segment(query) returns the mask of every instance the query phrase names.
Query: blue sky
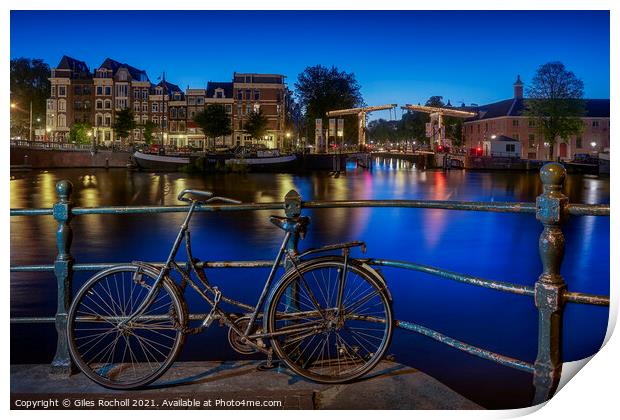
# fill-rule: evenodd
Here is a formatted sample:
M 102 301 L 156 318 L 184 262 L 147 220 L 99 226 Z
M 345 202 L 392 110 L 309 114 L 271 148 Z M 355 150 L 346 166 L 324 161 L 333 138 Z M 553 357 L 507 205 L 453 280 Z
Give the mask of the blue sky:
M 424 102 L 430 95 L 440 95 L 456 104 L 461 102 L 482 104 L 511 97 L 513 83 L 518 73 L 527 85 L 538 66 L 546 62 L 559 60 L 584 81 L 586 96 L 592 98 L 609 98 L 610 61 L 609 54 L 609 12 L 602 11 L 227 11 L 11 11 L 11 58 L 24 56 L 42 58 L 53 67 L 66 54 L 85 61 L 92 69 L 108 57 L 145 69 L 153 81 L 165 70 L 167 79 L 181 86 L 204 87 L 209 80 L 230 81 L 234 71 L 280 73 L 288 76 L 288 84 L 292 88 L 297 76 L 306 66 L 322 64 L 355 73 L 367 104 Z

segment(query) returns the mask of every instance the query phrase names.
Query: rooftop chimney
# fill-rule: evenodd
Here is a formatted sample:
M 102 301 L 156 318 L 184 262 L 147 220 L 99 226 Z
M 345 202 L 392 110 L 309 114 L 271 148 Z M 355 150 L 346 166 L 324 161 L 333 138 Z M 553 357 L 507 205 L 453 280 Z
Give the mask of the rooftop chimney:
M 513 85 L 514 91 L 514 98 L 518 99 L 522 99 L 523 97 L 523 83 L 520 78 L 520 75 L 517 75 L 517 79 Z

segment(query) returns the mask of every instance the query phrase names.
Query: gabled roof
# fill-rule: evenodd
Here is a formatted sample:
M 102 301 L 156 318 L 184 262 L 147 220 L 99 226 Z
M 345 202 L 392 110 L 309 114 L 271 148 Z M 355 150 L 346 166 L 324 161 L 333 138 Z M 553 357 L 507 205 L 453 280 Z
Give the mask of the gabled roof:
M 207 85 L 207 89 L 206 96 L 208 98 L 213 98 L 215 95 L 215 89 L 223 89 L 225 98 L 233 98 L 233 82 L 215 82 L 209 81 Z
M 174 84 L 163 80 L 156 84 L 157 85 L 152 85 L 152 89 L 156 88 L 157 87 L 163 87 L 165 92 L 166 93 L 170 94 L 175 92 L 179 92 L 184 95 L 182 90 L 178 87 L 180 86 Z
M 121 63 L 117 61 L 110 58 L 106 58 L 99 68 L 104 68 L 112 70 L 113 76 L 115 76 L 117 72 L 121 68 L 126 68 L 133 80 L 138 81 L 148 81 L 149 79 L 147 74 L 145 70 L 141 70 L 134 67 L 126 63 Z
M 476 107 L 466 107 L 467 109 L 478 113 L 478 116 L 467 121 L 480 120 L 508 116 L 522 116 L 528 101 L 532 99 L 514 98 Z M 610 99 L 585 99 L 586 117 L 597 118 L 608 118 L 610 115 Z
M 56 69 L 70 70 L 77 73 L 89 73 L 89 69 L 85 62 L 73 58 L 66 55 L 63 55 Z

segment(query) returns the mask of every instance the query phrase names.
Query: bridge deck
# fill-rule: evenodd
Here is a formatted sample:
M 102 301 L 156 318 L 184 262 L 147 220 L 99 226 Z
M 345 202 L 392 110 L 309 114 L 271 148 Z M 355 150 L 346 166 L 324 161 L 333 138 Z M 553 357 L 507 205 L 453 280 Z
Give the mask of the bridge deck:
M 322 385 L 307 381 L 293 374 L 283 367 L 267 371 L 257 371 L 255 361 L 237 361 L 233 362 L 187 362 L 177 363 L 155 384 L 144 390 L 119 393 L 99 387 L 81 374 L 73 375 L 69 378 L 50 374 L 50 365 L 11 365 L 11 404 L 13 408 L 15 399 L 54 398 L 64 399 L 68 397 L 73 401 L 77 398 L 95 401 L 102 398 L 106 400 L 131 398 L 152 399 L 161 409 L 164 400 L 195 399 L 202 401 L 212 400 L 213 406 L 204 408 L 234 408 L 223 406 L 215 407 L 216 400 L 272 400 L 281 401 L 281 407 L 269 408 L 302 409 L 479 409 L 482 408 L 431 377 L 413 368 L 384 360 L 364 381 L 343 385 Z

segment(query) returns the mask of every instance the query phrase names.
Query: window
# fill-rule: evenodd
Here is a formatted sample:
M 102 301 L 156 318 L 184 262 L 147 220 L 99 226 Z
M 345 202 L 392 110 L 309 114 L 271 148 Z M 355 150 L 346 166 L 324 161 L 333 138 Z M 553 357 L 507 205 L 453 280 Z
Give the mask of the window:
M 142 92 L 142 99 L 144 100 L 148 99 L 148 89 L 143 89 Z
M 254 100 L 258 101 L 259 99 L 260 101 L 260 91 L 258 90 L 254 90 Z
M 110 141 L 111 139 L 111 132 L 109 131 L 105 131 L 105 141 Z
M 238 107 L 237 111 L 237 115 L 240 116 L 242 115 L 242 105 L 240 104 L 238 104 L 237 109 Z
M 96 109 L 99 110 L 103 109 L 103 101 L 99 99 L 97 99 L 96 102 Z
M 82 108 L 82 102 L 80 101 L 74 101 L 74 110 L 81 110 Z
M 106 114 L 105 117 L 105 123 L 104 125 L 108 127 L 111 126 L 111 116 L 110 114 Z
M 252 106 L 251 104 L 247 104 L 246 110 L 246 114 L 251 114 L 252 112 Z
M 514 127 L 518 127 L 519 125 L 519 120 L 515 119 L 513 119 L 512 122 L 512 126 Z
M 58 117 L 58 126 L 61 127 L 66 127 L 66 116 L 63 114 L 59 114 Z
M 58 111 L 66 111 L 66 100 L 62 99 L 58 101 Z
M 516 145 L 514 144 L 506 144 L 505 149 L 506 147 L 506 152 L 515 152 L 516 148 L 515 150 Z
M 177 130 L 177 122 L 175 121 L 171 121 L 170 124 L 170 131 L 172 132 L 176 132 Z
M 180 100 L 181 98 L 181 97 L 180 93 L 176 92 L 173 95 L 174 100 Z
M 77 95 L 82 95 L 82 87 L 80 85 L 76 85 L 75 87 L 74 85 L 74 94 Z
M 178 117 L 181 119 L 185 119 L 186 117 L 186 109 L 184 108 L 179 108 L 178 113 Z
M 185 123 L 185 121 L 179 121 L 179 125 L 178 128 L 180 132 L 185 132 L 186 128 Z
M 189 115 L 188 115 L 190 119 L 193 119 L 195 114 L 196 114 L 196 111 L 192 109 L 192 110 L 189 111 Z
M 97 114 L 96 119 L 96 126 L 102 126 L 103 124 L 103 116 L 101 114 Z
M 142 115 L 142 124 L 145 124 L 148 120 L 148 115 Z
M 171 118 L 177 118 L 177 108 L 175 107 L 171 107 L 170 110 Z
M 532 148 L 536 147 L 536 141 L 535 134 L 530 134 L 529 133 L 528 138 L 529 147 Z
M 159 112 L 159 104 L 157 102 L 154 102 L 153 101 L 152 106 L 151 112 L 155 112 L 153 113 Z
M 188 105 L 195 105 L 196 103 L 196 98 L 192 96 L 188 96 Z
M 512 139 L 513 138 L 517 140 L 519 140 L 519 134 L 517 133 L 513 133 L 512 135 Z
M 243 92 L 242 90 L 238 90 L 237 95 L 237 99 L 239 100 L 243 100 Z
M 111 86 L 105 86 L 105 96 L 111 96 Z
M 128 104 L 128 100 L 126 98 L 122 98 L 120 99 L 116 99 L 115 104 L 116 105 L 115 108 L 118 109 L 126 109 Z
M 97 86 L 96 89 L 96 95 L 98 96 L 102 96 L 103 94 L 103 87 L 101 86 Z
M 134 99 L 139 99 L 140 97 L 140 89 L 136 88 L 134 88 Z
M 84 109 L 86 110 L 90 110 L 91 106 L 90 101 L 86 100 L 85 102 L 84 100 Z
M 163 90 L 162 87 L 157 87 L 156 89 L 156 93 L 157 95 L 161 95 L 163 94 Z
M 253 105 L 253 112 L 256 113 L 260 112 L 260 104 L 256 103 L 254 104 Z
M 128 85 L 126 84 L 116 84 L 116 96 L 119 97 L 127 97 L 128 95 Z
M 536 121 L 534 120 L 529 120 L 528 122 L 528 126 L 531 127 L 536 127 Z
M 152 122 L 156 124 L 159 124 L 159 117 L 157 116 L 152 116 Z
M 142 105 L 142 112 L 148 112 L 148 102 L 143 102 Z
M 592 123 L 592 127 L 599 127 L 599 121 L 595 120 L 593 120 Z M 59 95 L 60 97 L 60 94 Z
M 134 112 L 140 112 L 140 103 L 138 102 L 134 102 L 133 106 Z
M 62 86 L 58 86 L 58 96 L 61 97 L 65 97 L 66 95 L 66 86 L 60 85 Z
M 107 98 L 104 102 L 104 109 L 111 109 L 112 105 L 112 101 L 108 99 Z
M 248 89 L 248 90 L 245 91 L 245 98 L 246 100 L 250 100 L 252 96 L 252 91 Z
M 56 86 L 52 86 L 51 89 L 51 97 L 55 97 L 56 95 Z
M 226 113 L 231 114 L 232 112 L 232 106 L 231 104 L 227 104 L 225 105 Z
M 197 97 L 196 100 L 196 105 L 202 106 L 203 104 L 204 106 L 204 98 L 202 97 Z
M 582 148 L 582 138 L 581 136 L 577 136 L 576 139 L 576 148 Z

